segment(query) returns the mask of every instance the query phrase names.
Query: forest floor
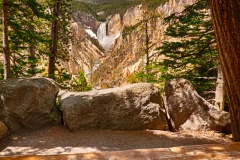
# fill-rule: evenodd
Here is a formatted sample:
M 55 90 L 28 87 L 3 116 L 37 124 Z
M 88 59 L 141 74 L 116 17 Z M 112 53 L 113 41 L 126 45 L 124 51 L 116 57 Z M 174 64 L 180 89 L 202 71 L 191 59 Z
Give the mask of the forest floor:
M 70 132 L 66 127 L 62 126 L 55 126 L 53 127 L 45 128 L 40 130 L 28 132 L 24 132 L 13 134 L 5 138 L 0 141 L 0 157 L 11 156 L 36 155 L 55 155 L 68 154 L 91 153 L 98 153 L 108 151 L 119 151 L 145 149 L 167 148 L 171 147 L 182 146 L 196 145 L 209 144 L 232 144 L 232 139 L 225 137 L 220 133 L 216 133 L 212 131 L 184 131 L 174 132 L 154 130 L 130 131 L 121 131 L 97 130 L 84 131 Z

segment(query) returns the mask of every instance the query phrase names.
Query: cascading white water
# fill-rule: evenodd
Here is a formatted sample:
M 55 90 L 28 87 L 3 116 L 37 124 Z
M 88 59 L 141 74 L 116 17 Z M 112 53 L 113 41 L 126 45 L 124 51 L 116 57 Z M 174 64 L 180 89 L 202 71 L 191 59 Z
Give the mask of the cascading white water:
M 107 26 L 106 22 L 102 22 L 104 23 L 101 23 L 97 30 L 97 38 L 99 41 L 99 43 L 102 39 L 103 41 L 103 38 L 107 36 Z
M 120 33 L 118 33 L 112 34 L 107 36 L 107 24 L 108 23 L 105 22 L 101 23 L 97 30 L 97 38 L 102 47 L 106 50 L 109 50 L 110 46 L 112 45 L 116 38 L 118 38 L 120 35 Z

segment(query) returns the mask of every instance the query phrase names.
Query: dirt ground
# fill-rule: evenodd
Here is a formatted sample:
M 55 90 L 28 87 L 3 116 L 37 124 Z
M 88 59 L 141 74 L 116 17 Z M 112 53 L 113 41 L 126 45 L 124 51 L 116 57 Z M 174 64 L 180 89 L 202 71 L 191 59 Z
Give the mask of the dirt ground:
M 216 133 L 212 131 L 184 131 L 174 132 L 154 130 L 132 131 L 119 131 L 97 130 L 70 132 L 66 127 L 62 126 L 55 126 L 35 131 L 13 134 L 5 138 L 0 141 L 0 157 L 18 155 L 49 155 L 66 154 L 89 153 L 98 153 L 104 151 L 120 151 L 136 149 L 142 149 L 165 148 L 179 146 L 194 145 L 207 144 L 232 143 L 231 138 L 223 137 L 221 133 Z

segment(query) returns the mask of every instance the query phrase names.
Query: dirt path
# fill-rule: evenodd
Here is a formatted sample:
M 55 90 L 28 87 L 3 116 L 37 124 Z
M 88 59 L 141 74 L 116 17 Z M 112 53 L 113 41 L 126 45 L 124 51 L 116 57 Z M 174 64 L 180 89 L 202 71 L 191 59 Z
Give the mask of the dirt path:
M 66 154 L 89 153 L 97 153 L 105 151 L 119 151 L 141 149 L 168 148 L 170 147 L 192 145 L 209 144 L 217 144 L 222 143 L 226 144 L 232 143 L 230 139 L 225 138 L 221 137 L 221 134 L 212 132 L 213 131 L 207 132 L 177 132 L 173 133 L 168 131 L 158 131 L 154 130 L 136 131 L 110 131 L 106 130 L 92 131 L 87 131 L 69 132 L 69 130 L 63 126 L 57 126 L 31 132 L 24 132 L 12 135 L 0 141 L 0 157 L 6 156 L 21 155 L 47 155 Z
M 16 156 L 0 158 L 2 160 L 183 160 L 181 159 L 190 160 L 234 160 L 240 160 L 240 143 L 230 143 L 226 144 L 210 144 L 198 145 L 184 146 L 167 148 L 145 149 L 128 150 L 122 151 L 113 151 L 109 152 L 91 153 L 70 154 L 54 155 L 44 155 L 22 156 Z

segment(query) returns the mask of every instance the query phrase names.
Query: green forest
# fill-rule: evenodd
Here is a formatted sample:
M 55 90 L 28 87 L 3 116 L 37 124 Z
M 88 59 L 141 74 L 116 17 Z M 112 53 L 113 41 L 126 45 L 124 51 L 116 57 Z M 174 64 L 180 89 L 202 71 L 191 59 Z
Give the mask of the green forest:
M 130 82 L 139 82 L 143 81 L 157 84 L 164 83 L 170 79 L 178 77 L 182 77 L 190 80 L 198 92 L 206 99 L 212 100 L 217 93 L 219 85 L 224 85 L 224 89 L 220 91 L 225 93 L 221 101 L 211 102 L 223 110 L 229 111 L 231 115 L 232 127 L 234 141 L 240 141 L 240 87 L 239 83 L 240 79 L 240 51 L 239 47 L 240 41 L 240 32 L 239 34 L 240 23 L 238 12 L 240 8 L 240 4 L 233 0 L 225 1 L 224 6 L 220 3 L 204 0 L 199 0 L 192 5 L 188 6 L 180 13 L 174 13 L 164 19 L 164 23 L 168 26 L 165 32 L 166 37 L 171 37 L 177 39 L 176 41 L 163 41 L 162 45 L 156 48 L 157 52 L 154 54 L 165 55 L 163 61 L 152 60 L 148 53 L 149 45 L 151 45 L 150 39 L 146 32 L 146 49 L 147 63 L 144 69 L 131 78 Z M 106 21 L 107 16 L 118 14 L 123 15 L 128 8 L 141 4 L 148 8 L 149 12 L 153 11 L 156 7 L 168 1 L 164 0 L 124 0 L 120 1 L 114 0 L 80 0 L 76 1 L 66 0 L 0 0 L 1 4 L 1 26 L 0 32 L 3 38 L 0 40 L 1 46 L 0 52 L 2 53 L 0 67 L 0 79 L 6 80 L 10 78 L 27 77 L 39 76 L 52 78 L 58 82 L 62 88 L 66 88 L 77 91 L 87 91 L 92 89 L 91 85 L 87 83 L 83 70 L 78 72 L 78 78 L 73 78 L 61 65 L 62 62 L 69 60 L 69 45 L 73 33 L 69 29 L 72 18 L 72 14 L 78 11 L 82 11 L 92 15 L 100 22 Z M 125 28 L 127 33 L 141 25 L 147 25 L 150 18 L 157 18 L 153 15 L 135 26 L 129 28 Z M 227 5 L 230 9 L 226 8 Z
M 132 1 L 126 0 L 120 0 L 122 1 L 114 0 L 101 0 L 95 1 L 82 0 L 78 1 L 74 1 L 73 3 L 73 7 L 72 8 L 73 12 L 78 11 L 83 11 L 92 15 L 98 20 L 101 21 L 106 21 L 106 19 L 108 16 L 118 14 L 123 15 L 126 11 L 127 9 L 137 5 L 144 4 L 148 6 L 152 9 L 154 9 L 160 5 L 161 4 L 163 4 L 168 1 L 166 0 L 130 0 Z M 101 12 L 104 11 L 104 13 L 100 15 L 97 14 L 100 12 Z

